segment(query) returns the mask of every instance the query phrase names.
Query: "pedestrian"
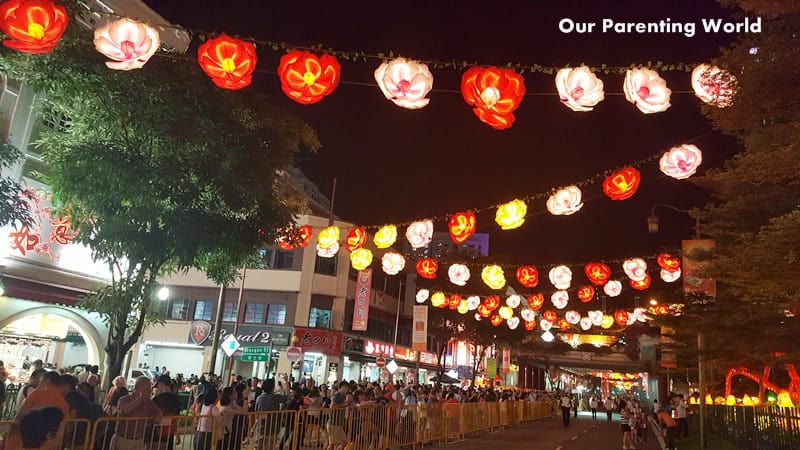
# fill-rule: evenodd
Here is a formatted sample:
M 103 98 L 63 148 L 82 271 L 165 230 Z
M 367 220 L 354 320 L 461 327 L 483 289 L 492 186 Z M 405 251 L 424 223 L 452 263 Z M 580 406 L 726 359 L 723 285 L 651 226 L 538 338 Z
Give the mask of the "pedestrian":
M 679 394 L 677 401 L 676 410 L 677 415 L 678 433 L 681 437 L 688 437 L 689 433 L 689 429 L 687 413 L 687 406 L 683 394 Z
M 572 408 L 574 412 L 574 417 L 576 418 L 578 417 L 578 413 L 579 401 L 577 397 L 578 396 L 573 395 L 572 398 Z
M 631 419 L 630 414 L 628 410 L 623 408 L 620 412 L 620 426 L 622 434 L 622 449 L 624 450 L 635 449 L 632 441 L 631 430 Z
M 118 422 L 116 432 L 111 439 L 111 450 L 141 450 L 144 446 L 145 433 L 148 426 L 159 423 L 163 415 L 162 411 L 151 399 L 153 388 L 151 380 L 144 375 L 136 379 L 134 392 L 118 400 L 118 413 L 121 418 L 127 417 L 134 418 L 148 418 L 139 420 L 123 419 Z
M 666 427 L 665 432 L 665 440 L 666 450 L 675 450 L 675 437 L 678 426 L 676 420 L 672 418 L 670 414 L 665 411 L 660 411 L 657 415 L 659 423 Z
M 63 421 L 65 417 L 62 411 L 56 407 L 43 407 L 39 408 L 34 408 L 20 415 L 17 420 L 21 442 L 21 450 L 56 450 L 62 447 L 62 442 L 64 435 L 64 425 Z
M 176 443 L 180 444 L 180 438 L 177 434 L 177 421 L 174 417 L 180 415 L 180 410 L 181 406 L 179 397 L 174 392 L 174 387 L 169 375 L 162 374 L 158 377 L 156 387 L 156 394 L 153 398 L 153 402 L 159 407 L 163 415 L 167 419 L 163 420 L 158 424 L 151 428 L 151 437 L 145 441 L 151 444 L 149 450 L 173 450 Z
M 610 397 L 605 400 L 604 405 L 603 405 L 607 415 L 607 419 L 609 422 L 612 421 L 612 418 L 614 406 L 614 402 Z
M 589 402 L 589 404 L 591 411 L 593 420 L 597 420 L 597 415 L 598 399 L 594 396 L 592 396 Z
M 571 401 L 569 396 L 565 392 L 561 398 L 560 403 L 562 415 L 562 421 L 564 427 L 568 427 L 570 423 L 570 415 Z

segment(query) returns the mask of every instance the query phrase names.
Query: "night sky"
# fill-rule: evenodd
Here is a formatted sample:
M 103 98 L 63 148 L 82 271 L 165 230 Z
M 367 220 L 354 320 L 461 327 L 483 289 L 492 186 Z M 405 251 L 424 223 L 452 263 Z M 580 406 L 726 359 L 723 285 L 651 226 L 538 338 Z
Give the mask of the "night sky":
M 495 204 L 569 184 L 653 154 L 696 137 L 705 159 L 700 172 L 719 165 L 737 150 L 736 141 L 715 133 L 700 111 L 700 101 L 691 94 L 672 94 L 672 107 L 664 113 L 644 115 L 620 95 L 624 75 L 599 75 L 605 84 L 606 100 L 589 113 L 574 112 L 559 103 L 552 75 L 524 73 L 528 92 L 551 95 L 527 95 L 516 113 L 516 124 L 500 132 L 479 121 L 459 93 L 431 92 L 429 106 L 412 112 L 398 107 L 385 99 L 377 87 L 349 83 L 374 83 L 373 73 L 379 62 L 371 60 L 366 63 L 341 61 L 343 82 L 333 94 L 313 106 L 296 105 L 281 92 L 278 76 L 258 71 L 250 88 L 269 93 L 275 102 L 305 120 L 317 131 L 323 146 L 317 154 L 299 154 L 296 164 L 328 194 L 333 177 L 338 179 L 335 213 L 343 219 L 370 225 L 404 221 Z M 307 46 L 321 44 L 334 49 L 396 54 L 416 59 L 456 60 L 501 65 L 511 61 L 549 65 L 596 65 L 622 66 L 659 60 L 669 64 L 704 62 L 719 55 L 719 48 L 731 43 L 736 36 L 698 32 L 691 38 L 678 34 L 645 35 L 589 34 L 561 34 L 557 28 L 561 18 L 599 22 L 604 18 L 641 22 L 665 19 L 699 22 L 701 18 L 731 18 L 734 14 L 711 0 L 644 2 L 638 0 L 457 2 L 433 1 L 366 1 L 146 0 L 163 17 L 185 27 Z M 655 253 L 662 247 L 679 246 L 679 239 L 692 236 L 693 219 L 677 213 L 661 210 L 661 234 L 647 234 L 646 219 L 654 203 L 668 203 L 686 209 L 707 203 L 707 194 L 690 182 L 665 178 L 652 162 L 641 169 L 645 181 L 631 200 L 612 202 L 602 194 L 600 183 L 584 188 L 585 207 L 573 216 L 551 217 L 542 201 L 529 204 L 527 222 L 519 230 L 499 231 L 492 211 L 478 216 L 479 231 L 491 232 L 491 255 L 511 255 L 516 263 L 570 263 Z M 434 70 L 434 89 L 458 90 L 462 72 L 451 69 Z M 672 91 L 691 91 L 688 72 L 663 72 Z M 260 48 L 258 68 L 273 73 L 282 53 Z M 436 223 L 437 229 L 444 232 L 445 223 Z

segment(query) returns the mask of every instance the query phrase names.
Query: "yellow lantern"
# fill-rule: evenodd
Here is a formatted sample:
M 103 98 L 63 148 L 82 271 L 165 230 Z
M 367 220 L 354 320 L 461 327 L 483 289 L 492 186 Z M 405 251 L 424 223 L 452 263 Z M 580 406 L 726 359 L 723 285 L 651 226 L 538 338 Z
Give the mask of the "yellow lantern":
M 690 397 L 690 402 L 688 402 L 692 405 L 698 404 L 698 402 L 696 398 L 694 397 Z
M 794 408 L 794 404 L 788 391 L 783 391 L 778 393 L 777 402 L 778 407 L 783 407 Z
M 725 405 L 726 401 L 726 399 L 725 398 L 721 396 L 718 396 L 714 398 L 714 404 L 717 405 Z
M 382 249 L 387 248 L 391 246 L 396 242 L 397 236 L 397 229 L 395 225 L 387 225 L 380 228 L 374 237 L 374 242 L 377 248 Z
M 755 406 L 759 406 L 761 403 L 761 399 L 758 397 L 753 397 L 752 399 L 754 407 Z
M 506 320 L 510 319 L 513 315 L 513 309 L 507 306 L 502 306 L 504 307 L 499 308 L 498 313 L 501 318 L 505 320 Z
M 613 316 L 609 315 L 603 315 L 601 322 L 601 326 L 603 329 L 607 329 L 611 328 L 614 324 L 615 323 L 614 318 Z
M 440 292 L 435 292 L 431 297 L 431 302 L 432 306 L 437 307 L 441 307 L 446 301 L 446 297 L 444 293 Z
M 743 406 L 754 406 L 754 404 L 752 399 L 749 395 L 745 394 L 742 399 L 742 402 Z
M 371 250 L 362 247 L 353 251 L 350 255 L 351 266 L 356 270 L 363 270 L 371 265 L 373 259 L 373 255 Z
M 502 230 L 511 230 L 519 227 L 524 223 L 527 212 L 527 207 L 526 203 L 516 198 L 515 200 L 499 206 L 496 213 L 496 221 Z
M 705 397 L 705 403 L 709 405 L 711 405 L 713 404 L 713 400 L 711 394 L 707 394 Z
M 461 314 L 466 314 L 469 310 L 468 304 L 466 300 L 461 300 L 457 309 L 457 311 Z
M 334 246 L 338 242 L 340 235 L 340 231 L 338 226 L 333 225 L 325 228 L 321 230 L 318 234 L 318 242 L 319 248 L 324 249 L 329 249 Z
M 481 275 L 482 279 L 487 286 L 493 289 L 500 289 L 504 287 L 506 283 L 503 270 L 500 266 L 496 265 L 488 265 L 483 268 Z
M 728 406 L 735 406 L 737 402 L 735 396 L 731 394 L 726 397 L 725 404 Z

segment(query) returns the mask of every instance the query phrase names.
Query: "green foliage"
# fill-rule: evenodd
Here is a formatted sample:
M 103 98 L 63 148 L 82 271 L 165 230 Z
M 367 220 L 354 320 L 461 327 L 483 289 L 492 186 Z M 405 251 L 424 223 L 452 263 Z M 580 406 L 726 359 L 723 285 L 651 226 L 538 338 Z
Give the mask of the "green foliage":
M 0 226 L 19 224 L 31 225 L 32 219 L 27 204 L 25 200 L 28 196 L 20 184 L 12 178 L 4 176 L 0 178 Z M 6 141 L 0 144 L 0 169 L 6 169 L 11 167 L 22 159 L 23 155 L 16 147 Z

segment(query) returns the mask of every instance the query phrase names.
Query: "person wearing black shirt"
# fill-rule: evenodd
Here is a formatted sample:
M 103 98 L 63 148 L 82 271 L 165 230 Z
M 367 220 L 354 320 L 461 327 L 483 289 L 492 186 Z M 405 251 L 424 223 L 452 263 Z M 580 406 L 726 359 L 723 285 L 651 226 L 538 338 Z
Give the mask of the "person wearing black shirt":
M 83 395 L 75 390 L 77 383 L 77 378 L 67 374 L 58 376 L 58 387 L 62 392 L 71 412 L 71 418 L 80 419 L 85 419 L 91 422 L 94 418 L 94 413 L 91 402 Z M 84 444 L 87 424 L 81 421 L 81 422 L 67 424 L 65 433 L 69 436 L 72 443 L 76 444 Z
M 152 444 L 148 447 L 152 450 L 173 450 L 175 443 L 175 435 L 176 427 L 175 420 L 169 418 L 180 415 L 180 399 L 173 391 L 173 387 L 169 375 L 160 375 L 157 380 L 156 389 L 158 393 L 153 398 L 153 402 L 162 410 L 164 419 L 152 428 L 152 438 L 148 438 L 144 441 Z

